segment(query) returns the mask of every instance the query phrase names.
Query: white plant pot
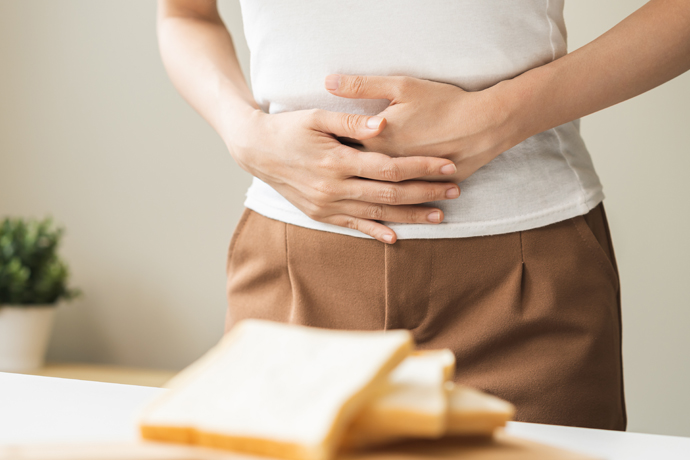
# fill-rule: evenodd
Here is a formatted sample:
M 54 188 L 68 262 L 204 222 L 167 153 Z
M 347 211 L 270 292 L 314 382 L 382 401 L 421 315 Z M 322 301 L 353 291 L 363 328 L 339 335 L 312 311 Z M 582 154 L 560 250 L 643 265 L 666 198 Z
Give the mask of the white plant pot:
M 0 309 L 0 372 L 21 372 L 34 370 L 43 366 L 48 342 L 52 328 L 56 306 L 10 306 L 2 305 Z

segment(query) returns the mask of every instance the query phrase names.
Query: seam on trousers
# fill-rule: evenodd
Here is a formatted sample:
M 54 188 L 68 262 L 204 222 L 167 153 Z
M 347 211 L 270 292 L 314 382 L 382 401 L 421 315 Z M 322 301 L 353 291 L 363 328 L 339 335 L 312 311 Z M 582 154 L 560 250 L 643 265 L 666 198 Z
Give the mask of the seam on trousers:
M 620 380 L 621 408 L 623 419 L 624 429 L 627 429 L 627 411 L 625 403 L 624 384 L 624 376 L 622 352 L 622 316 L 620 291 L 621 293 L 620 278 L 617 269 L 613 246 L 608 227 L 608 223 L 603 211 L 603 204 L 600 204 L 599 212 L 601 212 L 607 241 L 609 246 L 609 254 L 603 249 L 583 215 L 572 219 L 578 234 L 590 249 L 599 250 L 603 256 L 608 262 L 608 267 L 603 261 L 598 260 L 600 266 L 611 273 L 615 282 L 617 309 L 617 316 L 616 320 L 619 334 L 618 347 L 620 367 Z M 582 223 L 590 233 L 595 241 L 596 247 L 588 242 L 584 233 L 585 229 L 578 226 L 577 219 L 580 219 Z
M 231 237 L 230 243 L 228 249 L 226 257 L 226 277 L 229 273 L 230 265 L 235 248 L 246 223 L 252 211 L 246 207 L 243 212 Z
M 600 211 L 601 215 L 604 225 L 605 232 L 609 246 L 610 251 L 610 255 L 609 259 L 616 272 L 617 276 L 621 277 L 619 272 L 613 244 L 608 221 L 605 211 L 603 201 L 600 205 Z
M 578 216 L 570 220 L 571 224 L 574 226 L 578 235 L 591 252 L 591 254 L 596 260 L 597 264 L 606 272 L 613 283 L 616 290 L 620 289 L 618 275 L 609 257 L 601 246 L 588 223 L 583 216 Z M 593 244 L 588 239 L 589 234 L 594 240 Z M 600 260 L 603 256 L 604 261 Z M 590 232 L 587 234 L 584 232 Z
M 434 279 L 434 257 L 433 244 L 428 246 L 428 252 L 430 256 L 429 277 L 429 287 L 427 304 L 427 308 L 424 316 L 419 322 L 416 326 L 415 329 L 424 324 L 429 316 L 429 312 L 431 312 L 431 297 L 433 292 L 432 287 Z
M 520 309 L 522 312 L 524 306 L 525 280 L 525 271 L 526 269 L 524 253 L 523 236 L 523 231 L 518 232 L 519 237 L 520 253 L 521 257 L 520 276 L 520 296 L 519 294 L 520 302 Z
M 289 261 L 288 229 L 288 224 L 283 223 L 284 229 L 285 255 L 285 265 L 289 284 L 292 297 L 290 307 L 290 311 L 288 319 L 288 324 L 294 324 L 294 317 L 296 308 L 294 290 Z
M 384 331 L 388 329 L 389 309 L 389 303 L 388 280 L 389 276 L 388 263 L 388 257 L 389 253 L 388 244 L 383 244 L 384 252 L 384 322 L 383 329 Z
M 620 274 L 619 275 L 618 267 L 608 221 L 603 203 L 600 203 L 600 211 L 604 226 L 605 232 L 609 246 L 610 252 L 610 259 L 617 275 L 619 280 L 617 294 L 618 321 L 619 331 L 619 342 L 620 346 L 619 351 L 620 355 L 621 395 L 621 406 L 623 418 L 623 429 L 626 430 L 628 421 L 627 410 L 625 399 L 624 378 L 623 347 L 623 341 L 622 334 L 623 330 L 622 319 L 622 310 Z

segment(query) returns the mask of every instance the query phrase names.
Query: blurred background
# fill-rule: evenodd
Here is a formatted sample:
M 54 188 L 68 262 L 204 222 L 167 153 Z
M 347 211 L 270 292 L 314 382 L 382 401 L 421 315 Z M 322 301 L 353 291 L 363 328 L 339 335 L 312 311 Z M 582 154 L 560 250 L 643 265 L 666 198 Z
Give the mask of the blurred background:
M 85 291 L 82 298 L 59 308 L 47 358 L 52 362 L 105 364 L 176 372 L 200 356 L 222 336 L 225 310 L 225 260 L 230 239 L 251 177 L 235 164 L 218 136 L 179 96 L 170 83 L 159 58 L 155 32 L 156 1 L 128 0 L 1 0 L 0 5 L 0 216 L 42 217 L 50 214 L 67 229 L 62 252 L 72 271 L 73 284 Z M 622 279 L 625 371 L 630 431 L 690 436 L 690 333 L 690 245 L 688 238 L 690 223 L 689 185 L 686 177 L 690 167 L 690 73 L 639 97 L 583 119 L 582 131 L 605 188 L 605 200 Z M 570 50 L 588 43 L 646 2 L 639 0 L 570 0 L 565 3 Z M 248 54 L 237 0 L 220 1 L 221 9 L 248 79 Z

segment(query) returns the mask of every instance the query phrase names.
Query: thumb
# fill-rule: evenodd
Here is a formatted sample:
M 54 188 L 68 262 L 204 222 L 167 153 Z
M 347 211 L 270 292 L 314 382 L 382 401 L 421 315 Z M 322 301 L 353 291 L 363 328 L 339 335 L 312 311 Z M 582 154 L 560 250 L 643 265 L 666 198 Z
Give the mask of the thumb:
M 409 82 L 409 78 L 397 76 L 370 76 L 331 74 L 326 77 L 324 84 L 327 90 L 337 96 L 349 98 L 366 99 L 387 99 L 390 101 L 397 100 L 405 81 Z
M 312 125 L 315 129 L 323 132 L 333 134 L 339 137 L 347 137 L 360 140 L 368 139 L 377 136 L 383 130 L 386 125 L 386 119 L 379 116 L 369 116 L 320 110 L 316 110 L 313 114 Z

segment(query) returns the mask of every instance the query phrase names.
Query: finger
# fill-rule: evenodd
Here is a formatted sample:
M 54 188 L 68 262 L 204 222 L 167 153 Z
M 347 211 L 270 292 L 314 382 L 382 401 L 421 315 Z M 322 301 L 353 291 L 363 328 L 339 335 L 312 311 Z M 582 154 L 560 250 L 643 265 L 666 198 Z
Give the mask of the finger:
M 442 211 L 438 208 L 421 206 L 395 206 L 350 200 L 339 202 L 339 209 L 341 209 L 348 215 L 371 220 L 401 223 L 432 224 L 437 224 L 443 221 L 444 216 Z
M 361 151 L 344 145 L 339 151 L 339 160 L 342 164 L 342 172 L 348 175 L 388 182 L 398 182 L 426 176 L 451 175 L 456 173 L 457 169 L 453 161 L 443 158 L 418 156 L 414 157 L 392 157 L 377 152 Z
M 410 205 L 457 198 L 460 194 L 460 187 L 454 183 L 431 182 L 421 181 L 409 181 L 402 183 L 387 183 L 376 181 L 357 179 L 348 179 L 342 192 L 344 199 L 375 203 L 394 205 Z
M 325 86 L 328 91 L 337 96 L 349 98 L 368 99 L 387 99 L 390 101 L 397 100 L 401 94 L 404 87 L 408 85 L 409 79 L 405 77 L 397 76 L 359 76 L 351 75 L 331 74 L 326 77 L 325 82 Z
M 382 224 L 369 220 L 347 215 L 336 215 L 326 219 L 326 222 L 343 227 L 354 229 L 372 237 L 381 242 L 388 244 L 396 243 L 397 237 L 394 231 Z
M 311 124 L 314 129 L 340 137 L 347 137 L 355 139 L 367 139 L 378 135 L 386 125 L 386 119 L 378 116 L 368 116 L 355 114 L 335 112 L 317 109 L 311 111 Z

